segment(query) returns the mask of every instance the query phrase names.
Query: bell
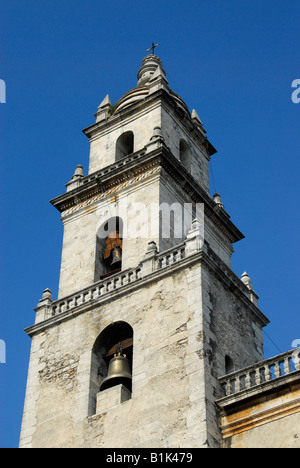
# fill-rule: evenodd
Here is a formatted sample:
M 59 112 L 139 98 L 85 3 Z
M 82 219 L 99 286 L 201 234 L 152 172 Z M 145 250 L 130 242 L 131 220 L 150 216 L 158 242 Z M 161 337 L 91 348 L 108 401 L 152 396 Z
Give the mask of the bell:
M 122 255 L 122 253 L 121 248 L 115 245 L 112 254 L 112 261 L 110 265 L 111 266 L 115 267 L 115 268 L 121 265 Z
M 110 388 L 119 384 L 122 384 L 131 391 L 132 377 L 129 362 L 125 355 L 120 354 L 114 355 L 109 364 L 108 373 L 107 377 L 103 380 L 100 387 L 100 391 Z

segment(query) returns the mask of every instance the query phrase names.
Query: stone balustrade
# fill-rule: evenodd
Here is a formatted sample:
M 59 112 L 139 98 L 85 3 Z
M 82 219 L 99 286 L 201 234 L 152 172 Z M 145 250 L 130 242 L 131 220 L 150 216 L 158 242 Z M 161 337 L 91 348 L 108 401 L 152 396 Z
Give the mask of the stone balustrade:
M 92 284 L 91 285 L 63 298 L 53 301 L 51 291 L 46 289 L 36 308 L 36 325 L 46 320 L 65 313 L 72 313 L 77 308 L 83 309 L 81 306 L 92 304 L 98 301 L 109 297 L 112 294 L 129 286 L 133 286 L 142 280 L 146 280 L 151 275 L 170 270 L 184 262 L 188 262 L 191 257 L 200 252 L 204 253 L 209 261 L 215 263 L 218 268 L 222 269 L 223 277 L 227 281 L 233 282 L 237 288 L 243 288 L 243 293 L 248 295 L 248 290 L 240 279 L 236 277 L 226 265 L 220 261 L 214 252 L 205 245 L 200 224 L 195 218 L 185 241 L 171 248 L 160 253 L 155 242 L 149 242 L 147 250 L 144 257 L 137 267 L 122 271 Z
M 158 269 L 171 265 L 176 262 L 184 258 L 185 258 L 186 249 L 185 242 L 183 242 L 175 247 L 171 248 L 158 255 L 157 256 L 158 266 L 157 264 Z
M 45 290 L 43 296 L 36 309 L 37 314 L 36 319 L 36 323 L 40 322 L 48 318 L 53 317 L 83 305 L 87 305 L 93 302 L 103 298 L 111 293 L 136 282 L 144 278 L 149 274 L 167 267 L 185 258 L 186 243 L 185 242 L 158 255 L 155 243 L 151 242 L 149 250 L 143 261 L 135 268 L 126 270 L 99 281 L 73 294 L 58 300 L 52 302 L 52 295 L 49 289 Z
M 300 348 L 297 348 L 276 356 L 253 365 L 223 376 L 219 380 L 224 392 L 224 396 L 230 396 L 242 391 L 247 390 L 278 378 L 289 375 L 293 372 L 300 370 Z
M 124 286 L 141 279 L 141 267 L 127 270 L 103 280 L 99 281 L 88 287 L 62 299 L 56 301 L 52 303 L 53 316 L 71 309 L 98 299 Z

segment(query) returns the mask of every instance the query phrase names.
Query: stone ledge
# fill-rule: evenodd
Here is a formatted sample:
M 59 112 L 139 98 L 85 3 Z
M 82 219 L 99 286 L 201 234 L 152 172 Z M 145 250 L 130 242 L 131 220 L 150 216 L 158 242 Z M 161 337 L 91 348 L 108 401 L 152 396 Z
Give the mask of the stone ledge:
M 189 268 L 198 263 L 203 263 L 215 271 L 218 275 L 219 280 L 226 284 L 229 289 L 235 292 L 246 305 L 251 313 L 261 322 L 263 326 L 267 325 L 269 322 L 262 312 L 252 303 L 248 295 L 248 291 L 242 282 L 215 254 L 213 255 L 211 249 L 204 245 L 202 249 L 191 254 L 169 265 L 156 269 L 145 276 L 137 278 L 133 281 L 123 285 L 95 299 L 91 297 L 82 304 L 74 306 L 67 310 L 51 316 L 47 308 L 47 317 L 24 330 L 30 337 L 41 332 L 57 323 L 70 319 L 95 307 L 117 299 L 121 296 L 129 294 L 138 289 L 145 287 L 166 277 L 174 274 L 182 269 Z M 72 298 L 80 294 L 86 294 L 97 287 L 98 283 L 94 283 L 89 287 L 75 293 L 52 303 L 52 307 L 59 303 L 71 301 Z M 181 244 L 171 249 L 156 256 L 161 258 L 167 252 L 180 248 Z M 138 266 L 131 271 L 140 270 Z M 129 271 L 125 271 L 120 274 L 128 274 Z M 112 282 L 115 278 L 113 276 L 110 279 Z
M 117 299 L 121 296 L 131 293 L 136 290 L 146 286 L 167 276 L 171 275 L 184 268 L 189 267 L 198 262 L 201 257 L 200 252 L 183 259 L 173 264 L 157 270 L 148 275 L 144 278 L 140 278 L 117 289 L 113 290 L 102 296 L 101 296 L 94 300 L 87 301 L 83 304 L 79 305 L 68 310 L 49 317 L 44 320 L 25 329 L 25 331 L 29 336 L 33 336 L 34 334 L 39 333 L 59 322 L 67 320 L 87 311 L 96 306 L 101 306 L 106 303 Z M 80 292 L 77 292 L 72 295 L 62 299 L 60 301 L 66 300 Z M 87 290 L 94 287 L 92 284 Z

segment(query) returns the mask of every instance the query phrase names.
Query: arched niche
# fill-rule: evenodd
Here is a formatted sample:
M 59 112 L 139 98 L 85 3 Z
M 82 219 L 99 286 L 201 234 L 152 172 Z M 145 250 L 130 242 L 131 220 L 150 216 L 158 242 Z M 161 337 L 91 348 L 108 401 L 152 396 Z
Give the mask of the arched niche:
M 95 282 L 106 277 L 121 271 L 122 269 L 123 234 L 123 221 L 121 217 L 112 217 L 103 222 L 97 231 L 96 242 L 96 248 L 95 271 L 94 278 Z
M 134 135 L 132 131 L 129 131 L 125 132 L 117 139 L 116 144 L 116 161 L 118 161 L 123 158 L 134 152 Z
M 179 150 L 180 154 L 180 161 L 187 171 L 191 172 L 191 160 L 190 149 L 188 143 L 183 139 L 181 139 L 180 142 Z
M 225 357 L 225 374 L 230 374 L 228 373 L 234 372 L 235 368 L 234 363 L 231 357 L 227 355 Z
M 96 396 L 100 389 L 100 385 L 107 375 L 110 361 L 114 356 L 117 350 L 121 348 L 124 355 L 125 353 L 129 363 L 131 372 L 132 374 L 133 354 L 133 328 L 126 322 L 122 321 L 118 321 L 110 324 L 101 332 L 95 341 L 92 351 L 91 364 L 89 403 L 89 416 L 95 414 L 96 410 Z

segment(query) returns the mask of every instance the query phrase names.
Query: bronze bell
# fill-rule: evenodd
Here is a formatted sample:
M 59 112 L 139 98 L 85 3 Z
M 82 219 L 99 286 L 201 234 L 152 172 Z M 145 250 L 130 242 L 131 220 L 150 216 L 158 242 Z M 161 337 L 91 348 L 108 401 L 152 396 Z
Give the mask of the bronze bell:
M 100 391 L 110 388 L 119 384 L 122 384 L 131 391 L 132 377 L 130 369 L 130 365 L 128 360 L 125 355 L 119 353 L 114 355 L 109 364 L 108 373 L 107 377 L 103 380 L 100 386 Z
M 122 258 L 122 252 L 121 248 L 115 245 L 112 254 L 112 261 L 110 266 L 112 266 L 116 267 L 120 266 Z

